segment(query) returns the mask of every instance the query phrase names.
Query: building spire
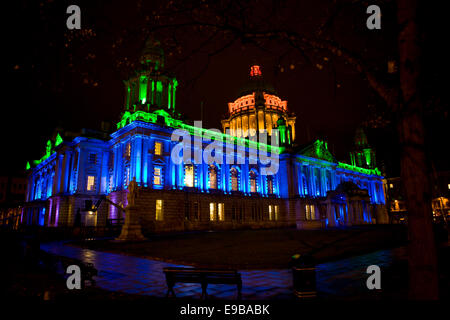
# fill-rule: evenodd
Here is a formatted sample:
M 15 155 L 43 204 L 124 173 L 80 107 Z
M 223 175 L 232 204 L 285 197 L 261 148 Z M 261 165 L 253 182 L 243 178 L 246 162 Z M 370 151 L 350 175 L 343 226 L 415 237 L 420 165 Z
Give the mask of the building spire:
M 160 42 L 151 36 L 149 36 L 146 41 L 142 52 L 140 60 L 141 64 L 154 69 L 154 70 L 158 70 L 164 68 L 164 51 L 161 46 Z
M 262 71 L 261 73 L 260 66 L 258 65 L 255 65 L 251 66 L 250 72 L 250 76 L 253 77 L 262 76 Z

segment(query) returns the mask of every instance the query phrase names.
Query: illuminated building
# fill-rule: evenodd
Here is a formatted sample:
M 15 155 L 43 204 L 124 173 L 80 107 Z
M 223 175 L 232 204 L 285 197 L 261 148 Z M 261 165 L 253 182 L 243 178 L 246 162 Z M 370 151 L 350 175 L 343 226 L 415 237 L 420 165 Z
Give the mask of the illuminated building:
M 21 221 L 49 226 L 73 226 L 77 220 L 86 225 L 106 226 L 108 220 L 123 218 L 128 183 L 134 178 L 140 188 L 135 202 L 138 207 L 142 226 L 145 232 L 247 228 L 264 228 L 294 226 L 306 228 L 385 222 L 384 192 L 380 173 L 371 159 L 370 167 L 338 162 L 330 152 L 326 141 L 317 140 L 301 148 L 294 143 L 296 116 L 288 112 L 287 102 L 279 98 L 274 89 L 263 80 L 260 66 L 251 66 L 249 82 L 239 96 L 228 105 L 229 118 L 222 122 L 223 133 L 195 127 L 184 121 L 176 110 L 176 78 L 165 72 L 163 52 L 157 43 L 149 41 L 142 56 L 140 68 L 125 83 L 124 110 L 115 131 L 107 137 L 86 134 L 70 139 L 63 139 L 59 134 L 54 141 L 48 141 L 45 154 L 41 159 L 28 165 L 29 179 L 26 207 Z M 201 161 L 175 163 L 170 156 L 178 141 L 170 140 L 175 129 L 185 130 L 193 136 L 193 150 L 205 148 L 210 142 L 203 139 L 210 134 L 220 146 L 231 146 L 237 153 L 235 162 L 230 163 L 222 153 L 224 161 L 209 164 Z M 271 155 L 279 156 L 279 170 L 273 175 L 262 174 L 265 164 L 253 157 L 262 148 L 267 148 Z M 270 140 L 279 141 L 278 146 L 268 145 L 258 139 L 252 139 L 258 132 L 268 132 Z M 274 134 L 274 128 L 278 129 L 279 134 Z
M 10 175 L 8 176 L 0 176 L 0 226 L 7 226 L 13 228 L 17 228 L 19 224 L 20 219 L 22 210 L 22 206 L 24 202 L 26 193 L 27 187 L 26 185 L 27 181 L 25 177 L 21 175 Z
M 275 89 L 264 81 L 260 67 L 256 65 L 251 67 L 250 78 L 247 84 L 242 88 L 238 97 L 235 101 L 228 104 L 229 118 L 222 121 L 223 131 L 229 130 L 231 135 L 239 137 L 247 137 L 256 135 L 259 132 L 267 132 L 271 137 L 273 127 L 277 127 L 278 120 L 283 119 L 286 124 L 289 131 L 288 139 L 293 141 L 295 138 L 295 123 L 296 119 L 295 115 L 288 113 L 287 106 L 287 101 L 282 101 L 277 95 Z
M 432 177 L 431 205 L 434 221 L 450 220 L 450 171 L 439 171 L 437 172 L 433 172 Z M 392 177 L 386 179 L 384 188 L 386 192 L 385 197 L 390 223 L 406 223 L 408 218 L 407 202 L 402 187 L 401 177 Z

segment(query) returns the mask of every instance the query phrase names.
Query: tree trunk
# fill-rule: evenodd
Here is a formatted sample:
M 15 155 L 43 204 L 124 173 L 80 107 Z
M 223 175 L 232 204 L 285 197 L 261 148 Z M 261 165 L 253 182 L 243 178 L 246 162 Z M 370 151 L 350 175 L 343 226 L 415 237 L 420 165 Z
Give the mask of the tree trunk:
M 423 106 L 418 93 L 418 84 L 420 61 L 419 33 L 417 29 L 417 0 L 398 0 L 398 24 L 401 28 L 398 41 L 400 61 L 399 65 L 401 94 L 397 112 L 398 116 L 398 129 L 401 151 L 401 178 L 405 194 L 408 213 L 409 243 L 409 295 L 411 299 L 438 299 L 438 275 L 436 251 L 432 223 L 431 190 L 424 144 L 424 127 L 422 118 Z

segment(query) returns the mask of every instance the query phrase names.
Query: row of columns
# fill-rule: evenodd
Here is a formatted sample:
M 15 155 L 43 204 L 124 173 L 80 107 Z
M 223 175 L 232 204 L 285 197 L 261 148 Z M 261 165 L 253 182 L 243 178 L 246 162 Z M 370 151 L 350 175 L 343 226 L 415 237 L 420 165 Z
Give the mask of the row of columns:
M 230 134 L 233 136 L 242 137 L 246 137 L 250 135 L 248 131 L 253 130 L 256 132 L 262 132 L 266 130 L 271 136 L 271 131 L 273 127 L 277 122 L 280 117 L 279 113 L 271 112 L 266 112 L 265 109 L 260 109 L 254 108 L 254 109 L 244 114 L 234 117 L 229 120 L 229 124 Z M 244 130 L 244 117 L 246 117 L 246 126 L 247 130 Z M 250 119 L 254 116 L 254 123 Z M 226 126 L 224 129 L 224 134 L 225 132 Z
M 160 77 L 156 76 L 151 77 L 144 75 L 145 76 L 136 77 L 125 83 L 125 104 L 126 110 L 129 110 L 135 102 L 140 101 L 143 95 L 145 95 L 145 102 L 157 105 L 171 109 L 175 109 L 175 101 L 177 82 L 174 78 L 172 79 L 164 76 Z M 158 90 L 158 83 L 162 85 L 161 91 Z M 144 81 L 141 77 L 145 77 L 145 84 L 140 82 Z M 140 91 L 145 90 L 145 93 Z
M 164 187 L 173 188 L 181 188 L 185 186 L 184 175 L 185 163 L 175 164 L 170 160 L 171 149 L 175 146 L 177 142 L 169 142 L 163 139 L 157 140 L 163 144 L 165 152 L 156 160 L 153 152 L 155 139 L 149 138 L 148 136 L 135 134 L 130 140 L 116 144 L 113 148 L 114 154 L 113 186 L 110 186 L 112 190 L 126 187 L 124 181 L 124 177 L 126 173 L 126 166 L 128 166 L 130 171 L 130 181 L 134 176 L 138 185 L 153 187 L 153 174 L 155 165 L 160 166 L 162 170 L 163 180 Z M 250 180 L 249 176 L 251 168 L 248 161 L 249 157 L 244 157 L 246 161 L 241 164 L 216 164 L 217 170 L 217 189 L 229 192 L 232 191 L 230 173 L 234 166 L 239 173 L 239 191 L 246 193 L 250 193 Z M 194 187 L 200 190 L 205 191 L 209 190 L 209 164 L 203 163 L 201 164 L 194 164 Z M 257 193 L 268 195 L 267 178 L 260 173 L 260 166 L 257 166 Z M 123 158 L 127 143 L 131 143 L 131 153 L 129 163 L 125 164 Z M 274 193 L 279 188 L 277 175 L 273 176 L 273 185 Z
M 350 200 L 345 203 L 332 203 L 330 199 L 326 202 L 327 210 L 327 218 L 329 227 L 333 227 L 341 225 L 349 226 L 368 223 L 372 223 L 372 216 L 371 209 L 367 202 L 363 200 Z M 340 218 L 336 218 L 337 215 Z
M 336 180 L 336 176 L 334 171 L 328 168 L 310 165 L 297 164 L 298 188 L 298 194 L 302 196 L 310 196 L 314 197 L 321 196 L 326 196 L 327 191 L 333 190 L 337 187 Z M 316 183 L 316 173 L 318 169 L 319 184 Z M 307 186 L 307 191 L 304 190 L 305 181 Z

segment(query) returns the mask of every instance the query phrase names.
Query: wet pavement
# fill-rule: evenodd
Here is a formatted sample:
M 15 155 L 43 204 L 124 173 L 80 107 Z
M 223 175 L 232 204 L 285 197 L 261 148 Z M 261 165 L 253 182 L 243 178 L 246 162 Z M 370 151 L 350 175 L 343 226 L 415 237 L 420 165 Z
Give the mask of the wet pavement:
M 93 263 L 99 273 L 96 279 L 96 285 L 103 289 L 128 293 L 164 297 L 167 290 L 163 268 L 172 266 L 187 267 L 183 265 L 179 265 L 114 253 L 110 253 L 97 251 L 65 245 L 61 242 L 41 243 L 41 249 L 53 254 L 82 260 L 87 263 Z M 405 258 L 405 248 L 396 249 L 382 250 L 367 254 L 317 265 L 317 289 L 320 296 L 325 298 L 366 297 L 370 293 L 366 286 L 366 280 L 369 276 L 366 272 L 367 267 L 374 264 L 380 266 L 383 275 L 383 270 L 390 266 L 394 261 Z M 290 269 L 268 269 L 264 270 L 240 270 L 243 284 L 242 291 L 242 299 L 246 300 L 285 299 L 292 299 L 292 274 Z M 237 295 L 236 285 L 208 285 L 208 297 L 214 299 L 235 299 Z M 176 284 L 175 289 L 177 297 L 190 297 L 199 298 L 201 294 L 200 284 Z

